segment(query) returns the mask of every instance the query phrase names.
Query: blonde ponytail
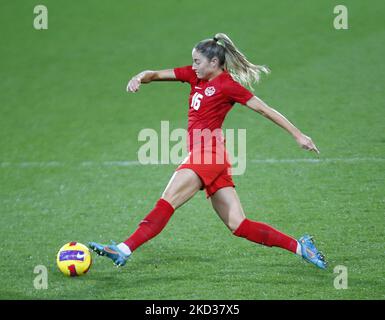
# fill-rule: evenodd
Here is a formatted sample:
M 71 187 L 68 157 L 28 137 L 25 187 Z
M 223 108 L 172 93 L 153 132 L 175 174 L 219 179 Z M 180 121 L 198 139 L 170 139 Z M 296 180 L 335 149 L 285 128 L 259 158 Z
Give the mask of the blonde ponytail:
M 214 57 L 218 58 L 220 67 L 229 72 L 234 79 L 254 91 L 253 84 L 259 82 L 261 73 L 269 74 L 270 70 L 267 66 L 255 65 L 248 61 L 244 54 L 238 49 L 227 35 L 223 33 L 217 33 L 213 38 L 200 41 L 195 47 L 195 49 L 202 53 L 204 56 L 210 60 Z
M 236 81 L 237 81 L 253 90 L 252 84 L 259 82 L 260 76 L 262 72 L 266 74 L 270 73 L 269 67 L 262 65 L 255 65 L 248 61 L 244 54 L 236 47 L 232 41 L 226 34 L 222 33 L 217 33 L 214 37 L 214 41 L 216 41 L 218 45 L 225 47 L 225 58 L 224 69 L 228 71 Z

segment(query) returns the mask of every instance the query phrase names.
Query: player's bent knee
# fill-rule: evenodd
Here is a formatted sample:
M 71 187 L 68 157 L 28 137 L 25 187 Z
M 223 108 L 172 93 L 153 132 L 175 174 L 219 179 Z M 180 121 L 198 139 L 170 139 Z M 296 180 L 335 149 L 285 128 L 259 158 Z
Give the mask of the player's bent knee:
M 239 224 L 231 223 L 230 222 L 227 226 L 232 233 L 234 233 L 238 228 Z
M 234 233 L 239 227 L 246 218 L 243 212 L 236 207 L 235 207 L 231 209 L 228 215 L 228 219 L 226 224 L 230 231 Z
M 231 222 L 233 223 L 229 223 L 228 227 L 232 233 L 232 234 L 237 236 L 236 231 L 238 230 L 242 223 L 246 218 L 244 218 L 237 220 Z

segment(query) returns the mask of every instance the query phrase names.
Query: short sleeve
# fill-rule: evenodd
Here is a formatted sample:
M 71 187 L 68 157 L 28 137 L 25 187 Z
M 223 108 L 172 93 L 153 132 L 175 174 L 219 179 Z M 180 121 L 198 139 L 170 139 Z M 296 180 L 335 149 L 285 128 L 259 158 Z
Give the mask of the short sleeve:
M 233 80 L 229 81 L 225 81 L 227 82 L 223 85 L 223 91 L 226 96 L 234 103 L 236 102 L 245 105 L 254 95 L 254 94 L 237 82 Z
M 196 75 L 192 68 L 191 64 L 190 66 L 180 67 L 174 68 L 174 72 L 177 80 L 184 82 L 188 82 L 191 83 L 196 77 Z

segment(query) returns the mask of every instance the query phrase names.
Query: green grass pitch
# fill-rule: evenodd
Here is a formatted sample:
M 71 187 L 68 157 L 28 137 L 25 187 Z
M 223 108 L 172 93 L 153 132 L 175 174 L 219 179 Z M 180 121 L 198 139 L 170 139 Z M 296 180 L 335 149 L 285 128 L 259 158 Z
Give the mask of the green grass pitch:
M 33 8 L 41 2 L 3 0 L 0 5 L 0 23 L 2 43 L 0 51 L 0 275 L 0 299 L 367 299 L 385 299 L 385 137 L 384 110 L 385 4 L 382 0 L 344 2 L 348 10 L 348 30 L 335 30 L 333 8 L 341 1 L 274 0 L 220 1 L 221 5 L 201 0 L 123 1 L 42 1 L 48 9 L 48 30 L 35 30 Z M 177 165 L 139 165 L 135 163 L 141 143 L 137 138 L 142 128 L 159 129 L 161 120 L 169 120 L 172 128 L 186 128 L 188 85 L 179 83 L 155 83 L 142 87 L 138 94 L 127 94 L 124 89 L 130 77 L 144 69 L 163 69 L 190 64 L 192 47 L 200 40 L 213 36 L 217 32 L 226 32 L 253 63 L 269 65 L 272 71 L 256 88 L 256 95 L 285 115 L 306 134 L 311 136 L 321 151 L 319 158 L 300 149 L 287 133 L 262 117 L 239 105 L 235 106 L 224 123 L 224 128 L 247 129 L 247 169 L 244 175 L 234 177 L 240 199 L 249 218 L 267 223 L 297 238 L 306 232 L 315 235 L 318 246 L 326 255 L 330 264 L 328 271 L 319 270 L 284 250 L 264 247 L 232 236 L 216 215 L 203 191 L 177 211 L 167 227 L 159 236 L 138 249 L 124 268 L 116 269 L 108 259 L 95 257 L 90 272 L 84 277 L 66 278 L 57 270 L 55 258 L 57 251 L 67 241 L 124 241 L 159 197 Z M 38 290 L 33 286 L 36 265 L 47 266 L 49 288 Z M 348 289 L 335 289 L 335 266 L 346 266 L 348 273 Z M 129 165 L 114 165 L 113 161 L 135 161 Z

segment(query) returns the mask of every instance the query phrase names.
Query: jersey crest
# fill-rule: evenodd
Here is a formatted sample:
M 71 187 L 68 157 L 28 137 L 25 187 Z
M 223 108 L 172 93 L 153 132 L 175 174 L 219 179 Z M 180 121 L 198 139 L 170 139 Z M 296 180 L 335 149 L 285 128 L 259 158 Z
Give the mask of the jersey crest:
M 215 91 L 216 91 L 215 88 L 216 87 L 211 86 L 209 88 L 208 86 L 205 90 L 205 94 L 206 96 L 210 96 L 214 95 Z

